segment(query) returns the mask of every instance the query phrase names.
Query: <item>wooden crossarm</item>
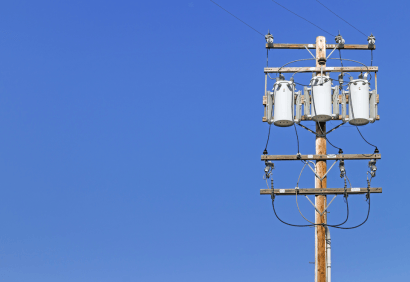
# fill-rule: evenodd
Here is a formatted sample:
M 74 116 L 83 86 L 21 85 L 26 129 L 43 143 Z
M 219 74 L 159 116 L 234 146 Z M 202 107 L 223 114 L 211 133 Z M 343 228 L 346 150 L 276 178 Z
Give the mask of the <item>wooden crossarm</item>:
M 278 161 L 293 160 L 342 160 L 340 159 L 347 160 L 358 160 L 377 159 L 381 159 L 381 154 L 329 154 L 325 155 L 301 155 L 299 159 L 297 157 L 297 155 L 262 155 L 261 158 L 262 161 L 267 160 Z
M 270 43 L 272 44 L 267 43 L 266 46 L 267 49 L 306 49 L 304 48 L 312 49 L 316 49 L 316 44 L 302 44 L 282 43 Z M 377 45 L 373 45 L 373 47 L 369 47 L 369 45 L 353 44 L 345 44 L 339 49 L 356 50 L 375 50 Z M 339 44 L 326 44 L 326 49 L 334 49 Z
M 344 188 L 311 188 L 297 189 L 287 189 L 260 189 L 260 195 L 271 195 L 273 191 L 275 195 L 295 195 L 297 190 L 299 195 L 323 195 L 332 194 L 338 195 L 346 193 Z M 346 191 L 347 194 L 364 194 L 368 192 L 368 188 L 347 188 Z M 382 193 L 382 187 L 376 188 L 369 188 L 370 193 Z
M 300 73 L 307 72 L 321 72 L 321 68 L 319 67 L 282 67 L 284 68 L 276 67 L 265 67 L 264 70 L 265 73 L 289 73 L 302 72 Z M 348 66 L 344 67 L 324 67 L 323 70 L 324 74 L 326 72 L 378 72 L 378 67 L 376 66 L 360 67 L 351 67 Z

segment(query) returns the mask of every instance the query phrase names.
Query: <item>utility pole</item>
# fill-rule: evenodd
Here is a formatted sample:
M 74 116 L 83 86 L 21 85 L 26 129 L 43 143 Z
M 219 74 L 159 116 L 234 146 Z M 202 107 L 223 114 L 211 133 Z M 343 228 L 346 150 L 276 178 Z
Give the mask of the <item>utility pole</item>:
M 316 282 L 326 282 L 326 234 L 324 226 L 315 225 L 315 272 Z M 326 155 L 326 138 L 323 136 L 326 132 L 326 122 L 316 122 L 316 134 L 315 147 L 317 155 Z M 323 214 L 321 215 L 315 210 L 315 223 L 318 224 L 327 223 L 327 216 L 325 211 L 327 199 L 325 195 L 315 195 L 315 203 L 318 210 Z M 318 36 L 316 39 L 316 68 L 326 68 L 326 64 L 319 65 L 319 58 L 326 58 L 326 39 L 322 36 Z M 316 161 L 316 172 L 319 177 L 323 177 L 327 170 L 327 164 L 325 160 Z M 315 188 L 327 188 L 327 177 L 321 180 L 315 176 Z M 320 75 L 320 71 L 315 74 Z
M 315 175 L 315 188 L 296 188 L 274 189 L 272 180 L 270 189 L 260 189 L 260 195 L 271 195 L 273 210 L 276 216 L 281 222 L 291 226 L 306 227 L 315 227 L 315 282 L 331 282 L 330 261 L 330 238 L 329 227 L 335 227 L 349 229 L 361 226 L 367 219 L 362 224 L 355 226 L 341 227 L 345 222 L 336 226 L 327 225 L 327 195 L 343 195 L 346 202 L 348 195 L 365 194 L 370 206 L 370 193 L 382 193 L 382 188 L 370 188 L 371 179 L 367 181 L 367 187 L 357 188 L 352 187 L 348 188 L 346 182 L 347 177 L 344 164 L 345 160 L 370 160 L 368 165 L 370 169 L 369 174 L 373 178 L 376 174 L 376 161 L 382 158 L 376 146 L 374 153 L 366 154 L 346 154 L 340 149 L 338 154 L 327 154 L 327 135 L 348 122 L 353 125 L 363 125 L 374 122 L 380 119 L 378 112 L 379 95 L 377 91 L 377 77 L 378 67 L 374 66 L 354 66 L 326 67 L 326 49 L 332 50 L 329 57 L 337 50 L 365 50 L 372 51 L 376 49 L 374 35 L 369 35 L 367 45 L 347 44 L 340 34 L 335 38 L 336 44 L 326 44 L 325 36 L 317 36 L 315 44 L 304 44 L 274 43 L 273 36 L 269 33 L 265 36 L 267 49 L 306 49 L 313 58 L 292 61 L 280 67 L 264 67 L 265 79 L 265 91 L 263 99 L 264 111 L 263 121 L 278 127 L 299 126 L 315 134 L 315 155 L 303 155 L 299 152 L 295 155 L 268 155 L 266 147 L 260 159 L 265 162 L 265 174 L 266 180 L 271 177 L 274 166 L 273 161 L 292 161 L 303 162 L 304 166 L 309 166 Z M 299 195 L 315 195 L 315 204 L 308 198 L 315 209 L 315 221 L 310 221 L 301 213 L 302 217 L 310 224 L 290 224 L 279 217 L 275 209 L 275 196 L 287 196 Z M 327 161 L 332 161 L 330 169 L 339 161 L 340 177 L 344 178 L 344 188 L 327 188 Z M 298 73 L 314 73 L 317 77 L 304 87 L 303 92 L 295 90 L 296 83 L 294 76 Z M 316 61 L 315 67 L 288 67 L 290 63 L 311 59 Z M 268 91 L 268 77 L 270 73 L 278 73 L 272 91 Z M 332 129 L 326 132 L 326 123 L 330 120 L 342 122 Z M 301 123 L 314 121 L 316 125 L 316 131 L 311 130 Z M 373 73 L 375 89 L 370 91 L 369 73 Z M 328 73 L 340 73 L 337 79 L 329 79 Z M 284 73 L 294 73 L 290 79 L 285 80 Z M 359 73 L 361 74 L 355 80 L 350 73 Z M 315 57 L 308 49 L 317 49 Z M 347 83 L 344 78 L 348 72 L 350 79 Z M 333 82 L 338 82 L 339 85 L 331 86 Z M 352 62 L 358 62 L 353 60 L 339 58 Z M 314 168 L 309 165 L 316 161 Z

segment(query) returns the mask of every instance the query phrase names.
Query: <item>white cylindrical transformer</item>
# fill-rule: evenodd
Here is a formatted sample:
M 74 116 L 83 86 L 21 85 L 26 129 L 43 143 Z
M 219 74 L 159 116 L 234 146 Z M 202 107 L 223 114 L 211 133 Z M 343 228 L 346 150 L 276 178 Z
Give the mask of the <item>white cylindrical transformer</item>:
M 332 83 L 329 76 L 315 76 L 310 80 L 312 100 L 311 105 L 312 119 L 319 122 L 324 122 L 332 119 L 332 96 L 331 85 Z
M 294 84 L 290 81 L 283 80 L 277 81 L 274 85 L 274 125 L 282 127 L 287 127 L 293 125 L 294 121 L 293 114 L 294 116 Z
M 364 125 L 369 123 L 369 97 L 370 99 L 369 92 L 369 87 L 370 83 L 365 79 L 357 79 L 349 82 L 349 96 L 348 100 L 349 104 L 349 123 L 353 125 Z

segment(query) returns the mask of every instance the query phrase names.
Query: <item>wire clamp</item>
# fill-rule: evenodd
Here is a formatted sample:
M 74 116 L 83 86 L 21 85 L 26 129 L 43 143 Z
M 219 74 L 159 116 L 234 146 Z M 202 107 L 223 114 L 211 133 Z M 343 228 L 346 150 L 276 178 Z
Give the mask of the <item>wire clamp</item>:
M 340 30 L 338 36 L 335 37 L 335 42 L 339 45 L 336 47 L 340 48 L 344 48 L 344 45 L 345 41 L 341 35 L 340 34 Z
M 375 40 L 376 40 L 375 36 L 371 33 L 372 34 L 368 37 L 367 41 L 368 39 L 368 46 L 370 49 L 374 49 L 375 47 Z

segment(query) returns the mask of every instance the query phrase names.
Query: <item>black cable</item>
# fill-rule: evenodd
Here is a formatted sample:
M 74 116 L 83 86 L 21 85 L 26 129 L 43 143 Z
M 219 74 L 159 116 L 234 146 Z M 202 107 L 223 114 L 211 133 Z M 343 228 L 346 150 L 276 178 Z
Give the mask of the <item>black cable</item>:
M 339 54 L 341 65 L 343 68 L 343 64 L 341 56 L 341 50 L 339 49 L 338 48 Z
M 312 227 L 316 225 L 317 225 L 319 224 L 315 224 L 299 225 L 291 224 L 286 222 L 279 218 L 279 217 L 276 212 L 274 204 L 274 198 L 272 198 L 272 206 L 274 213 L 278 220 L 287 225 L 295 227 Z
M 299 146 L 299 140 L 296 125 L 295 127 L 295 123 L 293 123 L 296 135 L 297 139 L 298 153 L 299 154 L 300 153 Z
M 368 142 L 363 136 L 361 132 L 357 126 L 356 124 L 356 127 L 360 135 L 364 141 L 368 144 L 372 146 L 376 149 L 378 149 L 378 147 Z M 352 115 L 353 113 L 353 108 L 352 110 Z M 354 119 L 354 114 L 353 117 Z
M 342 18 L 327 7 L 319 1 L 317 0 L 315 0 L 328 10 L 342 20 L 358 31 L 363 34 L 363 35 L 367 37 L 367 35 L 362 32 L 354 26 Z
M 265 35 L 264 35 L 260 32 L 248 24 L 237 17 L 231 13 L 215 2 L 211 0 L 210 1 L 228 13 L 232 16 L 236 18 L 236 19 L 240 21 L 252 29 L 256 32 L 260 34 L 265 37 Z
M 286 222 L 279 217 L 276 212 L 276 210 L 274 204 L 274 197 L 272 197 L 272 207 L 275 215 L 278 220 L 283 223 L 290 226 L 297 227 L 307 227 L 322 226 L 326 226 L 336 228 L 342 228 L 338 226 L 345 224 L 347 221 L 349 217 L 349 214 L 348 201 L 346 197 L 347 211 L 347 216 L 345 221 L 341 223 L 336 225 L 322 224 L 302 224 L 304 225 L 293 224 Z M 345 228 L 348 229 L 350 228 Z M 362 224 L 364 224 L 363 222 Z M 355 226 L 354 228 L 356 228 Z
M 370 211 L 370 195 L 369 193 L 368 200 L 368 211 L 366 219 L 360 224 L 352 227 L 344 227 L 334 226 L 334 228 L 342 229 L 346 230 L 358 228 L 359 227 L 366 223 L 369 217 Z
M 266 144 L 265 149 L 263 153 L 265 154 L 265 151 L 267 155 L 267 148 L 270 136 L 271 124 L 269 124 L 269 130 Z
M 290 12 L 302 19 L 306 21 L 316 27 L 329 34 L 329 35 L 336 36 L 332 34 L 325 30 L 321 28 L 315 24 L 304 18 L 292 11 L 283 6 L 277 2 L 273 0 L 272 0 L 273 2 Z

